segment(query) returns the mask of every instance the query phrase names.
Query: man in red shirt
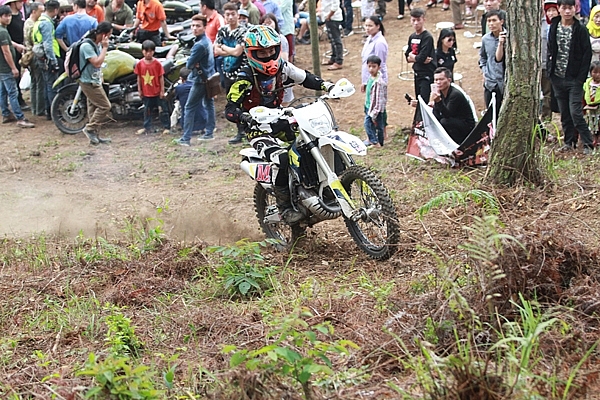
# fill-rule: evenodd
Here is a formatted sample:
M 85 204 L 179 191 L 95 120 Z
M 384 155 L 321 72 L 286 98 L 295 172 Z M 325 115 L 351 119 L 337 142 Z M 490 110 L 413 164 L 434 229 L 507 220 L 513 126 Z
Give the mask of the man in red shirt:
M 164 9 L 161 3 L 157 0 L 139 0 L 137 4 L 136 13 L 136 19 L 134 24 L 134 28 L 138 28 L 136 40 L 142 44 L 145 40 L 152 40 L 156 46 L 161 46 L 160 33 L 158 29 L 162 27 L 164 33 L 167 39 L 174 39 L 169 33 L 166 21 L 166 17 Z
M 207 24 L 205 29 L 205 33 L 212 43 L 214 44 L 218 30 L 225 25 L 224 18 L 215 9 L 215 0 L 201 0 L 201 13 L 207 17 Z

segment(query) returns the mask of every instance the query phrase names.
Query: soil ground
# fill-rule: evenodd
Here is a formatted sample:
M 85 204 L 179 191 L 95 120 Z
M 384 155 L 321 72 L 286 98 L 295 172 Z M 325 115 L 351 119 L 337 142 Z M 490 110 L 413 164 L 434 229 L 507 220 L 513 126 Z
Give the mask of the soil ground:
M 170 212 L 165 218 L 168 236 L 179 239 L 201 238 L 210 242 L 230 242 L 245 237 L 260 238 L 251 205 L 252 183 L 238 169 L 237 148 L 227 145 L 227 139 L 234 134 L 231 125 L 223 117 L 218 118 L 217 140 L 203 145 L 195 141 L 192 148 L 180 148 L 170 144 L 171 136 L 137 136 L 133 133 L 141 127 L 141 120 L 108 125 L 106 133 L 114 142 L 108 146 L 91 147 L 82 134 L 71 136 L 61 134 L 53 124 L 43 118 L 29 117 L 37 125 L 34 129 L 22 130 L 11 125 L 1 126 L 0 133 L 0 195 L 4 204 L 0 211 L 0 235 L 21 236 L 35 232 L 58 233 L 73 237 L 81 230 L 86 236 L 119 234 L 119 223 L 128 215 L 152 216 L 156 205 L 169 200 Z M 408 18 L 396 21 L 396 3 L 388 3 L 388 17 L 384 20 L 390 50 L 388 64 L 390 80 L 388 110 L 389 116 L 390 148 L 401 158 L 405 148 L 399 134 L 402 128 L 411 124 L 413 110 L 404 101 L 404 93 L 414 94 L 413 82 L 400 80 L 396 76 L 404 68 L 402 50 L 412 29 Z M 463 74 L 462 86 L 471 96 L 478 108 L 483 108 L 481 81 L 473 42 L 481 38 L 468 39 L 458 30 L 459 61 L 455 70 Z M 332 72 L 323 68 L 323 77 L 334 81 L 342 77 L 349 78 L 358 88 L 360 81 L 362 35 L 357 28 L 356 34 L 343 40 L 349 52 L 344 61 L 344 69 Z M 353 97 L 332 105 L 341 129 L 364 136 L 363 123 L 363 95 L 359 91 Z M 426 25 L 436 38 L 435 23 L 449 19 L 451 15 L 438 7 L 428 11 Z M 298 45 L 296 65 L 310 70 L 312 66 L 309 46 Z M 322 41 L 320 47 L 321 53 L 330 48 L 328 42 Z M 223 96 L 217 101 L 217 110 L 224 110 Z M 298 87 L 295 91 L 297 97 L 305 91 Z
M 377 172 L 395 200 L 401 229 L 399 251 L 387 262 L 374 262 L 356 248 L 341 220 L 318 224 L 290 255 L 264 250 L 268 264 L 278 266 L 275 288 L 266 296 L 239 302 L 218 290 L 220 262 L 207 256 L 206 245 L 229 244 L 243 238 L 262 240 L 252 203 L 253 183 L 239 168 L 239 147 L 226 144 L 235 129 L 219 114 L 217 140 L 184 148 L 171 144 L 172 136 L 136 136 L 141 120 L 109 125 L 105 134 L 113 139 L 112 145 L 91 146 L 83 135 L 63 136 L 50 121 L 31 118 L 37 128 L 25 130 L 6 125 L 0 126 L 0 236 L 8 238 L 0 242 L 0 393 L 17 393 L 24 398 L 77 398 L 92 382 L 76 375 L 91 352 L 106 356 L 105 318 L 112 313 L 107 305 L 121 307 L 146 345 L 140 361 L 160 372 L 169 368 L 167 357 L 178 354 L 175 398 L 206 398 L 223 376 L 234 380 L 242 395 L 230 396 L 217 391 L 213 398 L 301 398 L 297 389 L 287 392 L 275 384 L 265 388 L 256 375 L 238 376 L 221 350 L 225 344 L 253 350 L 269 342 L 275 319 L 295 312 L 302 307 L 312 312 L 308 325 L 329 321 L 335 328 L 335 338 L 353 340 L 361 349 L 335 361 L 340 370 L 367 368 L 370 380 L 337 388 L 318 398 L 400 399 L 392 385 L 407 388 L 416 396 L 422 394 L 398 337 L 410 346 L 427 333 L 438 338 L 437 353 L 458 352 L 451 328 L 467 325 L 455 312 L 446 289 L 449 282 L 467 289 L 462 293 L 483 321 L 489 315 L 482 288 L 445 278 L 443 264 L 460 269 L 462 279 L 478 262 L 467 256 L 462 246 L 477 233 L 465 230 L 482 211 L 479 205 L 444 206 L 417 220 L 414 211 L 432 198 L 450 190 L 464 192 L 475 187 L 492 193 L 499 201 L 499 220 L 507 226 L 500 230 L 523 244 L 508 246 L 498 262 L 508 276 L 492 291 L 501 317 L 519 314 L 510 303 L 521 292 L 529 299 L 552 305 L 552 314 L 565 322 L 540 340 L 540 357 L 531 361 L 543 382 L 536 398 L 561 398 L 566 379 L 598 337 L 600 223 L 598 157 L 554 153 L 547 147 L 541 152 L 549 181 L 539 187 L 497 188 L 484 182 L 485 169 L 452 170 L 435 163 L 422 163 L 404 156 L 406 133 L 414 111 L 404 101 L 404 93 L 414 93 L 412 82 L 396 78 L 403 69 L 402 50 L 412 29 L 408 19 L 395 20 L 395 3 L 388 3 L 388 17 L 384 20 L 389 47 L 389 143 L 360 160 Z M 459 60 L 455 70 L 463 75 L 462 85 L 480 111 L 484 107 L 481 81 L 474 44 L 480 37 L 466 38 L 458 31 Z M 161 246 L 138 257 L 119 258 L 119 251 L 133 251 L 131 238 L 146 218 L 161 218 L 168 239 Z M 365 137 L 363 129 L 363 95 L 331 103 L 341 129 Z M 598 350 L 581 367 L 568 398 L 598 398 Z M 344 76 L 359 86 L 361 33 L 343 39 L 349 52 L 341 71 L 323 71 L 323 77 L 334 81 Z M 434 23 L 452 18 L 438 7 L 428 11 L 426 25 L 437 39 Z M 310 46 L 298 46 L 296 65 L 311 70 Z M 78 239 L 72 247 L 64 244 L 80 233 L 89 238 L 102 237 L 109 242 Z M 47 233 L 33 241 L 17 240 L 38 233 Z M 500 398 L 490 395 L 438 398 Z M 487 324 L 480 334 L 494 334 Z M 217 110 L 223 110 L 223 98 L 218 99 Z M 192 247 L 181 246 L 177 241 L 193 243 Z M 296 97 L 308 92 L 295 88 Z M 473 383 L 468 375 L 463 388 Z M 321 42 L 321 52 L 330 47 Z

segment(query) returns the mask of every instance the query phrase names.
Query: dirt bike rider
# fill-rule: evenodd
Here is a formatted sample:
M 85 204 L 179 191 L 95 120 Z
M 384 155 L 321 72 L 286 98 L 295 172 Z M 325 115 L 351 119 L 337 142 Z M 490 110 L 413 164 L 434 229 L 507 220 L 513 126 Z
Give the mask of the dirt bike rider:
M 246 137 L 262 158 L 272 163 L 274 193 L 279 211 L 285 222 L 292 224 L 302 219 L 304 215 L 292 207 L 288 182 L 288 149 L 281 146 L 274 138 L 286 141 L 294 141 L 295 135 L 288 121 L 283 119 L 271 124 L 271 132 L 262 131 L 253 126 L 253 120 L 248 112 L 252 107 L 261 106 L 275 108 L 281 105 L 284 93 L 284 85 L 296 83 L 310 89 L 327 91 L 333 87 L 333 83 L 325 82 L 319 77 L 301 69 L 288 62 L 284 62 L 280 55 L 281 48 L 279 35 L 271 28 L 263 25 L 254 25 L 249 28 L 245 37 L 244 50 L 249 64 L 240 70 L 236 79 L 227 94 L 226 117 L 229 121 L 245 125 Z

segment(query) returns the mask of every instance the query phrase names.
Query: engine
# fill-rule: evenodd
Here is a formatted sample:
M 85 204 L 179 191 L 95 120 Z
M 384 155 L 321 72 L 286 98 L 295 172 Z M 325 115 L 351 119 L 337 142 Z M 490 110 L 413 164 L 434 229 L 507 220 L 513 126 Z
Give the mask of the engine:
M 109 86 L 108 94 L 109 100 L 111 103 L 111 110 L 114 116 L 124 116 L 136 113 L 142 108 L 142 100 L 137 90 L 137 87 L 132 84 L 113 84 Z

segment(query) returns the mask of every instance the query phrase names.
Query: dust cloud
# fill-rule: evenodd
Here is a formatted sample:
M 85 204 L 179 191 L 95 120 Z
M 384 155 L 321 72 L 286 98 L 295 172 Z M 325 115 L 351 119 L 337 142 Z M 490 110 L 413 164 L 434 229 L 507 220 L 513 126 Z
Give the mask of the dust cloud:
M 169 197 L 169 208 L 159 215 L 156 210 L 156 204 L 162 204 L 164 198 L 154 193 L 133 193 L 126 194 L 95 186 L 77 187 L 46 182 L 43 186 L 22 180 L 0 181 L 0 237 L 25 237 L 41 233 L 69 238 L 73 238 L 81 233 L 86 237 L 103 237 L 109 240 L 128 238 L 128 229 L 142 229 L 147 225 L 155 226 L 158 220 L 162 221 L 164 232 L 169 239 L 189 242 L 201 240 L 210 244 L 227 244 L 246 238 L 259 241 L 265 237 L 259 230 L 256 218 L 250 210 L 243 206 L 227 205 L 198 204 L 185 195 Z M 224 210 L 218 207 L 231 209 Z

